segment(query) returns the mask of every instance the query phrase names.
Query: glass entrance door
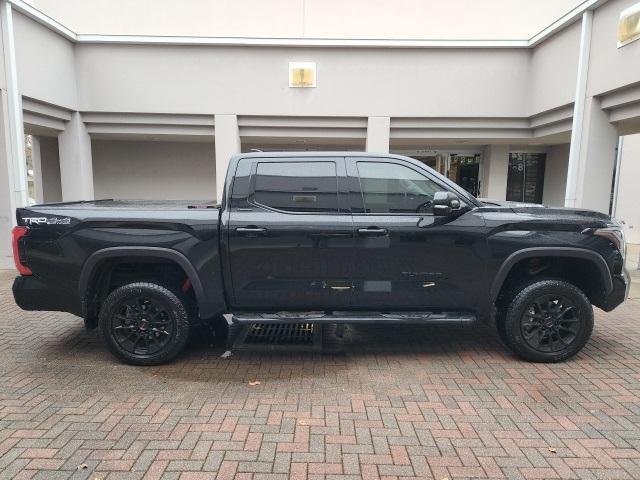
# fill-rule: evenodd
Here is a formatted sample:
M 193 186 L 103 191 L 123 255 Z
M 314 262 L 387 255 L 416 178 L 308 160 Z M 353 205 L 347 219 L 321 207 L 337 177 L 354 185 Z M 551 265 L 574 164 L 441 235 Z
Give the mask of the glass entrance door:
M 509 165 L 507 183 L 507 189 L 506 200 L 511 201 L 530 203 L 542 203 L 546 154 L 542 153 L 509 153 Z

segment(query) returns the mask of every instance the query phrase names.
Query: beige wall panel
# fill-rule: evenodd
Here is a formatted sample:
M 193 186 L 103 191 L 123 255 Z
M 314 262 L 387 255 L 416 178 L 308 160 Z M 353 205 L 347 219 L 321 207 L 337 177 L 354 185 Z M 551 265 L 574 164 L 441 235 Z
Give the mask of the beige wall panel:
M 549 38 L 535 48 L 531 50 L 531 57 L 529 87 L 530 116 L 574 101 L 577 75 L 581 22 L 579 21 Z
M 528 52 L 524 50 L 480 49 L 476 50 L 436 49 L 431 50 L 291 48 L 248 48 L 242 47 L 77 45 L 79 95 L 81 109 L 144 112 L 173 112 L 268 115 L 445 116 L 526 116 L 528 109 L 526 104 Z M 317 61 L 318 88 L 288 88 L 288 61 Z
M 5 63 L 4 54 L 0 54 L 0 90 L 6 90 L 6 70 Z M 4 51 L 3 39 L 2 22 L 0 22 L 0 53 L 3 53 Z
M 93 140 L 92 146 L 95 198 L 158 199 L 200 199 L 215 200 L 216 195 L 214 148 L 213 143 L 154 142 L 137 141 Z
M 19 13 L 14 11 L 14 26 L 18 83 L 20 94 L 68 108 L 73 108 L 77 106 L 75 65 L 74 67 L 74 48 L 72 43 L 66 39 Z
M 617 206 L 615 217 L 623 222 L 628 243 L 640 244 L 640 196 L 638 190 L 638 180 L 640 177 L 640 134 L 624 136 L 619 178 Z
M 569 144 L 563 144 L 550 147 L 546 157 L 545 172 L 543 195 L 543 204 L 551 206 L 564 206 L 569 154 Z
M 42 175 L 42 185 L 44 202 L 62 202 L 61 178 L 58 141 L 56 137 L 39 137 Z
M 588 95 L 597 95 L 629 84 L 640 82 L 640 40 L 617 49 L 617 31 L 620 12 L 632 5 L 637 4 L 639 0 L 611 0 L 594 11 L 588 86 Z

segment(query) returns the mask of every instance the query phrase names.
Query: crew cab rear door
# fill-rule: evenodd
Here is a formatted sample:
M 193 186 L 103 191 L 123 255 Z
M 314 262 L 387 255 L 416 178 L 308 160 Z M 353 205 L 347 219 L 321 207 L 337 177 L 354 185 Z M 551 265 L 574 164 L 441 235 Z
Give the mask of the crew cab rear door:
M 248 157 L 240 159 L 233 184 L 228 225 L 228 253 L 234 308 L 265 311 L 284 310 L 322 310 L 347 307 L 350 303 L 352 291 L 351 276 L 354 235 L 352 218 L 348 209 L 345 162 L 343 157 L 331 156 L 268 157 Z

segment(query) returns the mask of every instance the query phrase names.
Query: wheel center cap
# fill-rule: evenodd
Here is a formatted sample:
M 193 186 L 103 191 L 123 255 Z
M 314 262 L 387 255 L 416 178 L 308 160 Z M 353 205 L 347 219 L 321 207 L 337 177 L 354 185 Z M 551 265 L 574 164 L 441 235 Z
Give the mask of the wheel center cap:
M 545 321 L 544 324 L 545 328 L 551 328 L 553 325 L 553 321 L 549 320 Z

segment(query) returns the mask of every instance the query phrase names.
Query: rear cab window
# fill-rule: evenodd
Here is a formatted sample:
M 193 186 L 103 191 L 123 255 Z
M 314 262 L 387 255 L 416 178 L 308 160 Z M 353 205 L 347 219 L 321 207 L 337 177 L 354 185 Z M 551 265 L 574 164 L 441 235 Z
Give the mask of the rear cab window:
M 323 160 L 309 159 L 273 161 L 262 161 L 258 159 L 254 163 L 252 178 L 252 191 L 250 203 L 283 212 L 294 213 L 339 213 L 339 197 L 337 162 L 332 159 Z

